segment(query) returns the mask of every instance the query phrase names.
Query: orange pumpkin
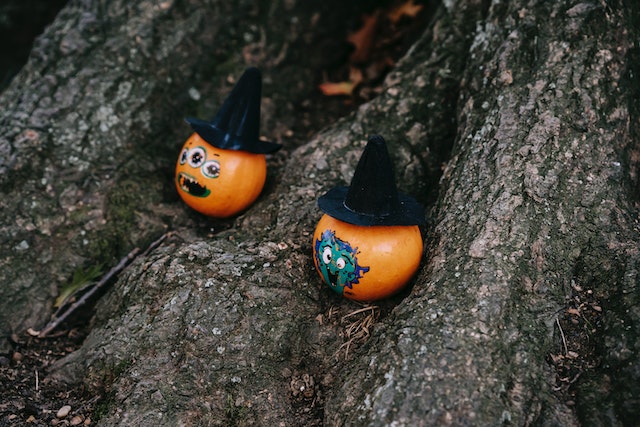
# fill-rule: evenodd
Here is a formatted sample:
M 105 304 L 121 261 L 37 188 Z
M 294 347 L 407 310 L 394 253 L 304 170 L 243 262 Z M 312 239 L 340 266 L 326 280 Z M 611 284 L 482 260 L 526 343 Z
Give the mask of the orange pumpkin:
M 390 296 L 399 291 L 405 286 L 417 271 L 422 257 L 423 244 L 419 225 L 366 226 L 350 224 L 324 214 L 320 220 L 314 233 L 313 242 L 313 257 L 316 269 L 325 283 L 335 291 L 352 300 L 365 301 L 374 301 Z
M 229 217 L 245 209 L 254 202 L 262 191 L 266 178 L 266 159 L 264 154 L 257 154 L 246 151 L 222 149 L 213 146 L 200 137 L 197 133 L 193 133 L 185 143 L 183 147 L 176 166 L 176 186 L 179 194 L 186 204 L 195 210 L 205 215 L 222 218 Z

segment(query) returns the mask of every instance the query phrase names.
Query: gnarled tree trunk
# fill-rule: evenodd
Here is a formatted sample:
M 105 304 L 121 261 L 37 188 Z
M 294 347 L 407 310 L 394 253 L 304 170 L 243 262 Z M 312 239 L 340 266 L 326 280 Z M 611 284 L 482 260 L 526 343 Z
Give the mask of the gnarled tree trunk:
M 426 265 L 411 295 L 400 304 L 351 366 L 339 390 L 335 391 L 326 411 L 332 422 L 392 423 L 412 425 L 444 423 L 490 425 L 515 424 L 631 423 L 638 412 L 638 317 L 638 245 L 636 160 L 638 135 L 636 62 L 638 41 L 630 26 L 635 16 L 621 4 L 523 2 L 493 3 L 477 26 L 467 57 L 457 112 L 458 130 L 452 156 L 444 173 Z M 571 335 L 563 347 L 559 321 L 572 298 L 581 290 L 593 294 L 598 302 L 581 309 L 603 311 L 589 332 L 593 354 L 577 354 L 576 341 Z M 595 364 L 578 379 L 575 407 L 558 401 L 554 388 L 563 386 L 548 360 L 550 355 L 586 358 Z
M 214 76 L 214 86 L 246 64 L 261 66 L 266 77 L 263 133 L 280 140 L 282 126 L 292 126 L 293 103 L 311 87 L 314 60 L 294 61 L 305 47 L 303 33 L 282 32 L 293 22 L 310 29 L 317 18 L 296 2 L 250 5 L 192 1 L 111 3 L 106 7 L 76 1 L 67 7 L 37 45 L 28 66 L 3 94 L 0 132 L 3 246 L 2 322 L 8 330 L 20 330 L 45 321 L 56 286 L 84 261 L 109 262 L 168 228 L 177 231 L 167 244 L 136 260 L 99 302 L 94 327 L 81 349 L 56 364 L 51 377 L 110 390 L 101 424 L 288 425 L 580 424 L 584 421 L 625 425 L 638 417 L 640 385 L 638 184 L 638 8 L 634 3 L 504 2 L 453 1 L 430 5 L 433 17 L 423 34 L 387 79 L 381 95 L 296 148 L 294 141 L 270 161 L 272 178 L 260 200 L 236 221 L 212 222 L 190 213 L 173 195 L 171 170 L 186 131 L 178 119 L 192 106 L 187 89 Z M 423 266 L 410 291 L 392 301 L 397 304 L 372 330 L 369 342 L 345 355 L 343 331 L 333 315 L 359 308 L 334 296 L 319 282 L 310 256 L 311 234 L 320 214 L 314 202 L 325 190 L 349 181 L 367 135 L 380 132 L 388 140 L 401 189 L 432 205 Z M 588 328 L 569 330 L 571 317 L 595 319 Z M 572 360 L 583 360 L 578 376 L 562 379 Z M 212 88 L 218 105 L 224 91 Z

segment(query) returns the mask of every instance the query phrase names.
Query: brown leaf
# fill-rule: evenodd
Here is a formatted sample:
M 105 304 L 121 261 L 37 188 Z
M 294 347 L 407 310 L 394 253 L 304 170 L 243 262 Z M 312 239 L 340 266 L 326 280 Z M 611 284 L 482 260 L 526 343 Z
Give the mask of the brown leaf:
M 574 308 L 569 308 L 565 311 L 569 314 L 575 315 L 578 316 L 581 314 L 579 310 Z
M 350 72 L 349 81 L 345 81 L 336 83 L 330 82 L 326 82 L 319 85 L 319 89 L 321 90 L 324 95 L 328 96 L 345 95 L 349 96 L 353 94 L 353 91 L 358 84 L 360 84 L 363 78 L 362 73 L 360 70 L 354 67 L 350 67 Z
M 350 57 L 350 61 L 352 64 L 363 63 L 369 59 L 374 42 L 375 34 L 378 23 L 379 12 L 375 11 L 372 15 L 363 15 L 363 26 L 357 31 L 348 35 L 347 40 L 355 46 L 355 50 Z
M 345 95 L 351 95 L 355 86 L 352 82 L 348 81 L 338 82 L 339 83 L 326 82 L 319 85 L 319 89 L 321 90 L 323 94 L 328 96 Z
M 414 4 L 414 0 L 408 0 L 393 9 L 389 12 L 387 16 L 393 24 L 396 24 L 403 16 L 407 16 L 411 18 L 415 17 L 420 11 L 424 6 L 419 4 Z

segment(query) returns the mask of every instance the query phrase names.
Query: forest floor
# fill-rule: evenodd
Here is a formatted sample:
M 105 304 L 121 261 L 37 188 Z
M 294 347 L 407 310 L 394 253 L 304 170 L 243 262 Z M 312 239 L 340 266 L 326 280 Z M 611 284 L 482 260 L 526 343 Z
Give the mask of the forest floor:
M 83 328 L 76 328 L 42 339 L 27 335 L 11 337 L 15 348 L 10 357 L 0 356 L 0 426 L 14 426 L 31 425 L 35 426 L 66 425 L 91 425 L 93 415 L 98 408 L 101 397 L 94 392 L 88 393 L 82 385 L 70 387 L 52 382 L 47 378 L 47 372 L 52 363 L 79 348 L 87 334 L 86 324 Z

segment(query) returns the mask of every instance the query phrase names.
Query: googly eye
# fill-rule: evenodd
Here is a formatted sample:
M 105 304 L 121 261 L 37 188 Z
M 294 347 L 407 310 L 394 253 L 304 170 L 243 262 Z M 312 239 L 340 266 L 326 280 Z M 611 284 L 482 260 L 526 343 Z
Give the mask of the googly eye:
M 182 165 L 186 163 L 188 158 L 188 152 L 189 152 L 188 148 L 184 148 L 181 153 L 180 156 L 179 161 L 180 165 Z
M 338 269 L 343 269 L 345 267 L 346 263 L 344 259 L 344 258 L 341 257 L 336 260 L 336 265 Z
M 204 176 L 210 178 L 216 178 L 219 176 L 220 172 L 220 163 L 214 160 L 211 160 L 204 163 L 201 169 Z
M 331 249 L 328 247 L 326 247 L 323 251 L 322 255 L 322 259 L 325 264 L 329 264 L 331 261 Z
M 201 166 L 205 162 L 206 158 L 206 151 L 201 147 L 196 147 L 189 150 L 188 157 L 188 162 L 191 167 L 197 168 Z

